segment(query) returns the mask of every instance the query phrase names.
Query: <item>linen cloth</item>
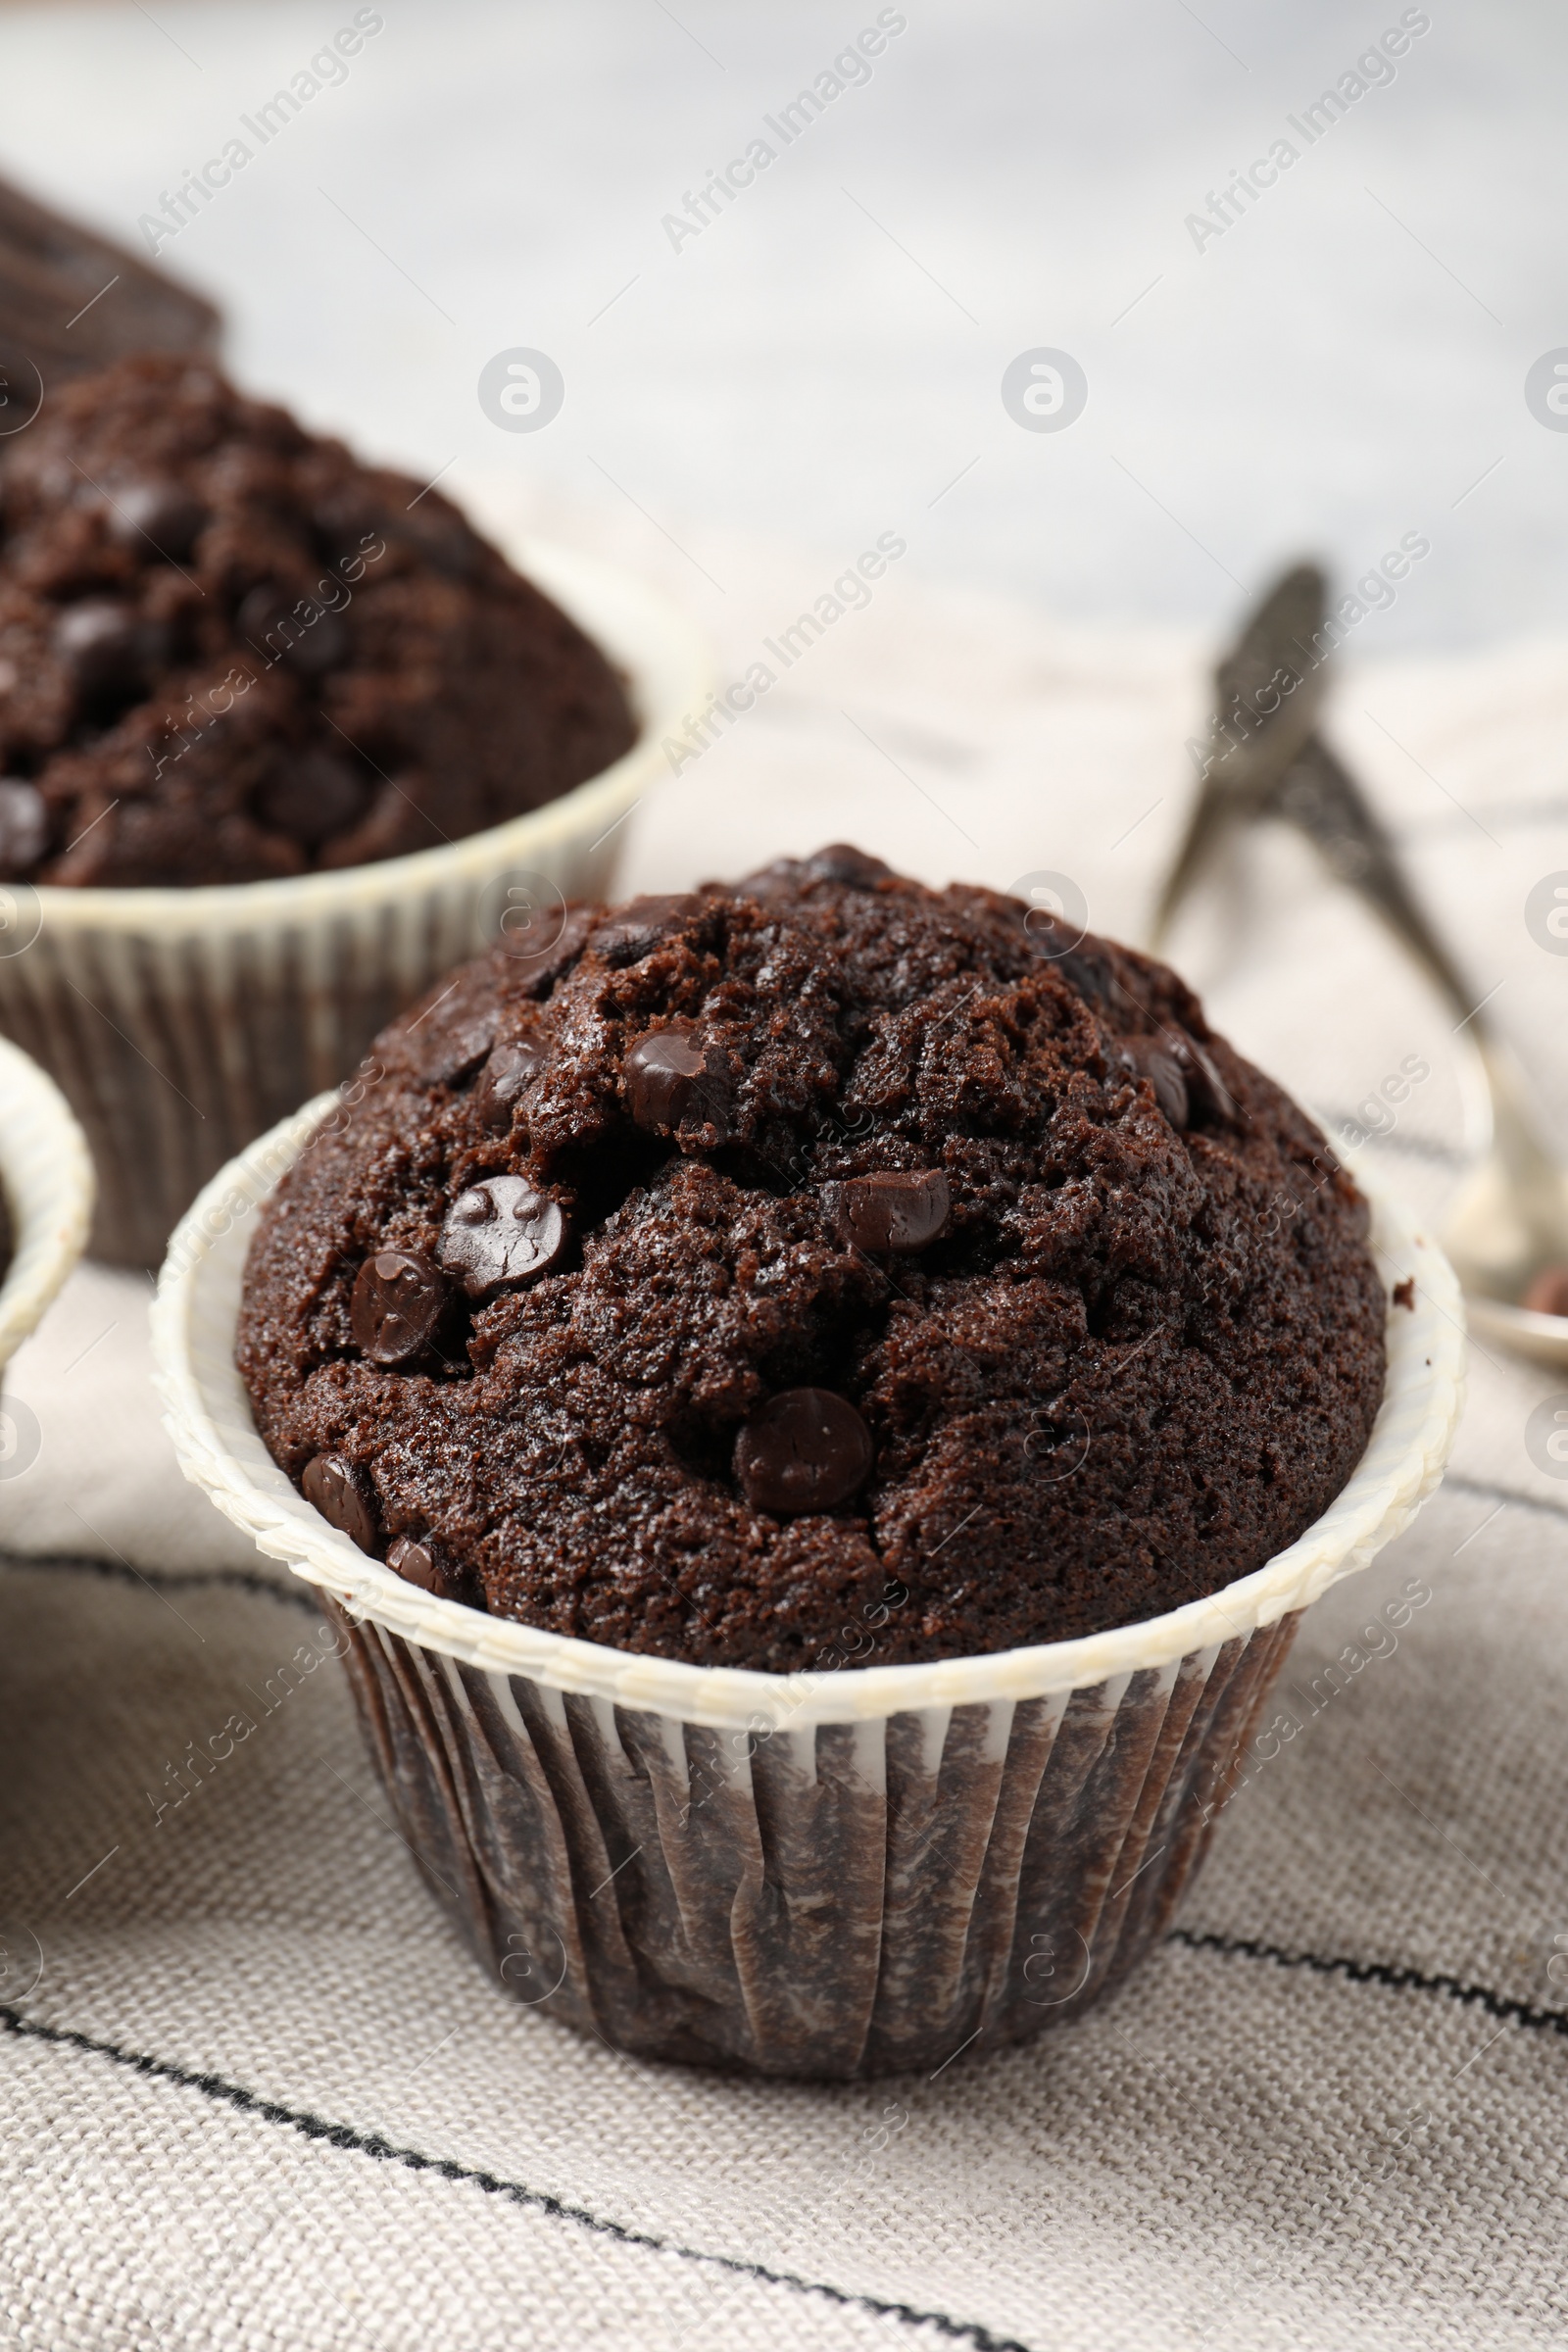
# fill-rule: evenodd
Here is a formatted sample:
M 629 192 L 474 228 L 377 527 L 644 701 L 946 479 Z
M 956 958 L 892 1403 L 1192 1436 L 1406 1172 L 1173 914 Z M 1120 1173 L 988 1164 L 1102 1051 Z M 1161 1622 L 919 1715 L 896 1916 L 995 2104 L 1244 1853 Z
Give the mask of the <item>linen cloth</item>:
M 1307 1615 L 1251 1765 L 1170 1940 L 1099 2010 L 1020 2050 L 963 2052 L 937 2076 L 824 2088 L 650 2068 L 568 2033 L 489 1983 L 440 1912 L 372 1778 L 311 1590 L 257 1556 L 178 1476 L 148 1384 L 145 1279 L 84 1268 L 7 1374 L 41 1432 L 37 1459 L 0 1485 L 0 2343 L 35 2350 L 488 2352 L 494 2347 L 1021 2346 L 1035 2352 L 1555 2346 L 1568 2331 L 1561 2114 L 1568 2089 L 1568 1495 L 1526 1425 L 1567 1379 L 1480 1348 L 1450 1477 L 1411 1531 Z M 838 618 L 713 747 L 688 760 L 627 825 L 625 885 L 666 889 L 847 837 L 934 881 L 1067 873 L 1099 927 L 1136 940 L 1193 787 L 1183 742 L 1202 729 L 1205 648 L 1172 634 L 1079 632 L 1018 606 L 932 589 L 894 560 L 867 606 Z M 1549 645 L 1346 671 L 1329 722 L 1537 1078 L 1544 1119 L 1568 1100 L 1562 963 L 1525 926 L 1526 893 L 1562 858 L 1568 668 Z M 1224 1030 L 1312 1103 L 1337 1138 L 1352 1121 L 1380 1174 L 1436 1216 L 1470 1150 L 1464 1035 L 1295 843 L 1254 842 L 1185 921 L 1174 951 Z M 636 563 L 707 617 L 726 678 L 739 676 L 843 568 L 831 559 L 537 503 L 530 521 Z M 203 1778 L 180 1761 L 232 1721 L 253 1726 Z M 1383 1080 L 1425 1064 L 1396 1105 Z

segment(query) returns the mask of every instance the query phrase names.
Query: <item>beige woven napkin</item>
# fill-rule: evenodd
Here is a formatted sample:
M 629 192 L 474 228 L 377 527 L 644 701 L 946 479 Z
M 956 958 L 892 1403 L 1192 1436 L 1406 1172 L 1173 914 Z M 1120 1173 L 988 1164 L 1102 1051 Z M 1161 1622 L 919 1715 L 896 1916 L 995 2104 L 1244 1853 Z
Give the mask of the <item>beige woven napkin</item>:
M 9 1376 L 42 1431 L 37 1462 L 0 1487 L 0 1905 L 4 2098 L 0 2342 L 32 2348 L 473 2348 L 1026 2345 L 1032 2351 L 1558 2345 L 1568 2328 L 1560 2121 L 1568 2085 L 1568 1490 L 1531 1460 L 1524 1432 L 1551 1378 L 1478 1352 L 1453 1475 L 1411 1533 L 1308 1616 L 1254 1762 L 1173 1938 L 1113 2001 L 1026 2050 L 960 2056 L 937 2078 L 820 2089 L 640 2067 L 501 1995 L 446 1926 L 369 1774 L 312 1594 L 252 1554 L 176 1475 L 146 1384 L 145 1281 L 83 1270 Z M 1180 818 L 1204 700 L 1200 648 L 1164 636 L 1091 636 L 988 598 L 935 591 L 903 557 L 814 636 L 743 716 L 630 821 L 625 881 L 660 888 L 848 836 L 929 878 L 1071 874 L 1099 926 L 1135 937 Z M 1565 669 L 1550 646 L 1348 671 L 1333 731 L 1385 808 L 1553 1105 L 1568 1102 L 1563 964 L 1526 931 L 1524 896 L 1562 857 Z M 1223 1027 L 1369 1150 L 1426 1212 L 1439 1209 L 1465 1150 L 1463 1039 L 1290 842 L 1259 843 L 1187 925 L 1177 950 Z M 744 676 L 862 551 L 823 558 L 540 513 L 657 573 L 710 619 L 728 678 Z M 1413 1057 L 1428 1068 L 1391 1114 L 1382 1081 Z M 184 1758 L 227 1728 L 228 1753 L 201 1779 Z

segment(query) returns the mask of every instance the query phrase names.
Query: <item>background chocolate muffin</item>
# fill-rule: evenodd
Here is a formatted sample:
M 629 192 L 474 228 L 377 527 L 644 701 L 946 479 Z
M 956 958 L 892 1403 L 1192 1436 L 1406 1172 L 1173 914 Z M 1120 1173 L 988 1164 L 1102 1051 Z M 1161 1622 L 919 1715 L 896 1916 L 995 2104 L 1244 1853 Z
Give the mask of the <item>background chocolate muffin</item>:
M 604 769 L 633 743 L 635 724 L 614 672 L 579 629 L 483 542 L 436 489 L 358 464 L 339 443 L 310 436 L 279 408 L 243 397 L 204 359 L 146 355 L 65 386 L 0 458 L 0 875 L 82 886 L 234 883 L 377 860 L 441 846 L 532 808 Z
M 850 1643 L 882 1663 L 983 1652 L 1132 1623 L 1216 1590 L 1260 1565 L 1321 1514 L 1360 1458 L 1383 1392 L 1385 1304 L 1360 1198 L 1303 1113 L 1206 1027 L 1197 999 L 1165 968 L 1096 938 L 1074 943 L 1017 902 L 967 886 L 934 893 L 838 848 L 688 897 L 572 911 L 551 955 L 469 964 L 382 1038 L 365 1102 L 324 1131 L 279 1186 L 251 1250 L 237 1354 L 265 1442 L 318 1508 L 407 1577 L 503 1615 L 626 1649 L 783 1672 Z

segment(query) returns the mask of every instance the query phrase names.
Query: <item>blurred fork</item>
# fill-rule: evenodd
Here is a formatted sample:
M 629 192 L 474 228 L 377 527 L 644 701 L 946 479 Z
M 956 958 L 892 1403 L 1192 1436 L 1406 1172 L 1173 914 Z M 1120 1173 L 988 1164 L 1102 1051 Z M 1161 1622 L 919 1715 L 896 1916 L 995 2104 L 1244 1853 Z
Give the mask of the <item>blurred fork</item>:
M 1519 1303 L 1528 1289 L 1560 1272 L 1568 1296 L 1568 1171 L 1543 1140 L 1530 1110 L 1530 1085 L 1410 887 L 1391 839 L 1359 784 L 1316 733 L 1330 647 L 1325 641 L 1326 582 L 1317 566 L 1301 564 L 1278 580 L 1215 671 L 1216 695 L 1199 791 L 1180 849 L 1158 897 L 1152 941 L 1158 953 L 1176 912 L 1228 839 L 1266 817 L 1289 823 L 1314 846 L 1333 877 L 1357 893 L 1448 1003 L 1475 1049 L 1490 1104 L 1490 1140 L 1451 1205 L 1443 1238 L 1468 1298 L 1474 1327 L 1544 1361 L 1568 1362 L 1568 1315 L 1537 1311 Z

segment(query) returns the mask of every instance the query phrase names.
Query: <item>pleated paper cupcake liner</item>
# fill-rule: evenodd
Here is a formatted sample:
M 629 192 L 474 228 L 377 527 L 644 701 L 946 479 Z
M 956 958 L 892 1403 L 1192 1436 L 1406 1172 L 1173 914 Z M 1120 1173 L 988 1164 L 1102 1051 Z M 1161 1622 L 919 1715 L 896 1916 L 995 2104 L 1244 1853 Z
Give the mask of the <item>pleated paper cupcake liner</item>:
M 1374 1194 L 1374 1241 L 1391 1289 L 1413 1277 L 1414 1305 L 1389 1305 L 1387 1393 L 1363 1460 L 1328 1511 L 1273 1561 L 1208 1598 L 1106 1634 L 955 1661 L 777 1676 L 624 1653 L 483 1614 L 409 1586 L 320 1519 L 265 1452 L 232 1358 L 253 1212 L 331 1106 L 313 1104 L 245 1153 L 194 1205 L 173 1241 L 154 1314 L 155 1350 L 169 1425 L 185 1471 L 260 1546 L 321 1590 L 338 1627 L 368 1742 L 408 1843 L 500 1988 L 639 2055 L 820 2079 L 937 2069 L 967 2047 L 1001 2046 L 1076 2014 L 1125 1977 L 1168 1923 L 1230 1792 L 1303 1609 L 1403 1529 L 1442 1474 L 1462 1400 L 1463 1327 L 1456 1283 L 1437 1247 L 1391 1199 Z
M 157 1265 L 173 1225 L 203 1184 L 255 1137 L 323 1087 L 351 1079 L 374 1035 L 447 968 L 496 942 L 509 881 L 538 905 L 609 895 L 626 815 L 667 769 L 662 744 L 707 697 L 710 664 L 695 630 L 654 593 L 612 567 L 532 542 L 513 552 L 531 577 L 576 620 L 622 671 L 640 729 L 633 748 L 600 776 L 524 816 L 439 849 L 365 866 L 252 884 L 175 889 L 74 889 L 0 885 L 0 1028 L 53 1074 L 86 1131 L 100 1181 L 92 1252 L 115 1263 Z
M 93 1197 L 93 1173 L 84 1139 L 58 1087 L 23 1053 L 0 1037 L 0 1191 L 3 1195 L 5 1232 L 0 1256 L 0 1372 L 34 1328 L 80 1256 L 86 1241 Z M 0 1412 L 0 1475 L 5 1474 L 15 1434 Z
M 917 1711 L 778 1735 L 729 1734 L 470 1667 L 326 1603 L 343 1639 L 362 1722 L 405 1837 L 490 1974 L 517 1997 L 640 2056 L 823 2079 L 934 2070 L 982 2037 L 996 2047 L 1079 2012 L 1127 1973 L 1162 1931 L 1201 1853 L 1227 1782 L 1295 1635 L 1297 1616 L 1179 1662 L 1054 1696 Z

